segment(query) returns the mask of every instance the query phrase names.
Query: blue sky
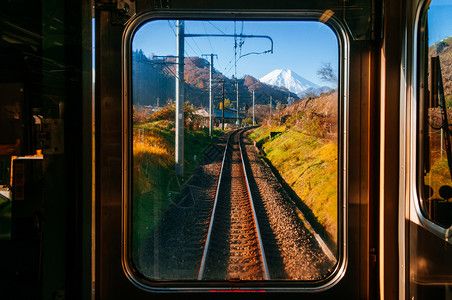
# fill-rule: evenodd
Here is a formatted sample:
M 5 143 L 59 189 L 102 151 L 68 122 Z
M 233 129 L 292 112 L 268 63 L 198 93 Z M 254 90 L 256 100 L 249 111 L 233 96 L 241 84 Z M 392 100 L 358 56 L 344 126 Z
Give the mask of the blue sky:
M 433 0 L 430 5 L 428 13 L 429 31 L 429 45 L 433 44 L 444 39 L 444 38 L 452 36 L 452 4 L 451 0 Z
M 331 85 L 330 83 L 322 82 L 316 73 L 323 63 L 330 63 L 337 73 L 338 57 L 338 44 L 336 36 L 329 27 L 319 22 L 295 21 L 235 21 L 185 21 L 185 34 L 234 34 L 234 25 L 236 34 L 253 35 L 267 35 L 273 39 L 273 54 L 247 55 L 237 60 L 237 77 L 240 78 L 247 74 L 259 78 L 276 69 L 289 69 L 311 81 L 320 85 Z M 176 20 L 158 20 L 149 22 L 140 27 L 133 39 L 132 50 L 142 49 L 147 56 L 153 55 L 176 55 Z M 229 77 L 235 76 L 234 57 L 234 38 L 228 37 L 193 37 L 185 39 L 185 56 L 199 56 L 206 54 L 214 53 L 218 55 L 214 60 L 214 68 Z M 245 38 L 241 47 L 237 47 L 237 57 L 253 52 L 262 52 L 270 49 L 271 44 L 269 40 L 264 38 Z

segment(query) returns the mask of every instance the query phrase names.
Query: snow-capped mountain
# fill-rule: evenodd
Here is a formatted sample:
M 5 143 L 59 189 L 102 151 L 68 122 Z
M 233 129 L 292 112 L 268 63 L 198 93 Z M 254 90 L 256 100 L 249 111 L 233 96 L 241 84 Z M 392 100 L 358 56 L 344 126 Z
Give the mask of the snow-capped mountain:
M 325 86 L 322 87 L 308 80 L 297 74 L 291 70 L 284 70 L 278 69 L 271 72 L 259 79 L 262 82 L 267 84 L 286 88 L 290 91 L 297 94 L 300 97 L 304 97 L 309 93 L 318 95 L 323 92 L 330 90 L 330 88 Z

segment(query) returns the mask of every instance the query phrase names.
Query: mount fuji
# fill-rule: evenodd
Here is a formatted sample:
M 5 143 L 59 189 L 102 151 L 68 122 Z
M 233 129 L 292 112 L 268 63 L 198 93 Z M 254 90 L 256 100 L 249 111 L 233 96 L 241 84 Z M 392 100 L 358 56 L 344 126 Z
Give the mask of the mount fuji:
M 290 91 L 296 94 L 301 98 L 311 94 L 319 95 L 321 93 L 329 91 L 332 88 L 325 86 L 320 86 L 308 80 L 297 74 L 291 70 L 284 70 L 278 69 L 271 72 L 259 79 L 262 82 L 267 84 L 286 88 Z

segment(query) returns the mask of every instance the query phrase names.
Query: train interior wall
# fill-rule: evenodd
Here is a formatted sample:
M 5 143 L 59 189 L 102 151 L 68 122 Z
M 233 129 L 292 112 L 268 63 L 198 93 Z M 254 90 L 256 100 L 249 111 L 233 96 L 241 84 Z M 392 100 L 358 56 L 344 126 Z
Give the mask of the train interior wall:
M 0 223 L 9 233 L 0 236 L 0 254 L 2 258 L 0 277 L 1 293 L 8 299 L 94 299 L 150 298 L 150 294 L 134 286 L 124 274 L 122 260 L 122 168 L 123 130 L 121 122 L 123 115 L 121 52 L 124 25 L 115 24 L 117 17 L 108 4 L 95 1 L 18 0 L 3 1 L 0 13 L 0 105 L 0 184 L 8 187 L 12 201 L 2 205 L 11 205 L 11 224 Z M 432 294 L 445 299 L 451 296 L 446 287 L 450 283 L 448 263 L 438 264 L 437 257 L 451 252 L 450 245 L 399 214 L 401 204 L 410 213 L 407 203 L 399 200 L 406 187 L 397 167 L 413 158 L 399 155 L 407 149 L 399 136 L 405 134 L 404 109 L 409 109 L 410 95 L 402 106 L 398 100 L 403 99 L 402 70 L 410 72 L 408 62 L 401 71 L 401 62 L 412 59 L 410 34 L 413 30 L 417 1 L 317 1 L 233 1 L 137 1 L 136 12 L 152 11 L 229 10 L 284 10 L 335 8 L 349 22 L 351 32 L 359 32 L 350 42 L 348 88 L 349 118 L 348 139 L 350 164 L 348 168 L 348 265 L 344 278 L 328 291 L 316 293 L 288 293 L 282 297 L 368 299 L 395 299 L 412 295 L 420 299 L 429 299 Z M 158 293 L 151 296 L 165 299 L 186 297 L 176 293 Z M 372 36 L 359 36 L 360 29 L 370 25 Z M 441 281 L 432 287 L 428 278 L 441 274 Z M 433 245 L 439 249 L 436 255 L 426 249 L 425 244 Z M 281 297 L 273 293 L 261 294 L 262 298 Z M 195 297 L 208 298 L 210 294 L 200 293 Z M 12 167 L 9 162 L 13 156 L 18 157 Z M 219 298 L 231 298 L 230 293 L 224 293 Z M 419 262 L 428 262 L 432 268 L 427 268 Z M 415 83 L 408 80 L 407 91 Z M 249 296 L 245 293 L 235 295 L 242 298 Z M 359 15 L 364 9 L 366 19 Z

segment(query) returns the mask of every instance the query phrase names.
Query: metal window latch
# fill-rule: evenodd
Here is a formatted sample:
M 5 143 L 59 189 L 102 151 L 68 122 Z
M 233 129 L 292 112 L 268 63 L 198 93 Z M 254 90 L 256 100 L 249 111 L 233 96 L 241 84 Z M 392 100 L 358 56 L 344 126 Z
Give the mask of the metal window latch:
M 95 1 L 95 8 L 99 10 L 110 11 L 112 12 L 112 25 L 125 25 L 136 13 L 136 5 L 135 0 L 117 0 L 116 3 L 112 2 L 113 3 L 104 3 Z
M 375 267 L 377 262 L 377 257 L 376 250 L 375 248 L 371 248 L 370 250 L 369 257 L 369 262 L 372 267 Z
M 41 125 L 42 126 L 40 134 L 40 140 L 42 149 L 42 153 L 46 155 L 63 154 L 64 152 L 64 124 L 62 119 L 43 119 Z

